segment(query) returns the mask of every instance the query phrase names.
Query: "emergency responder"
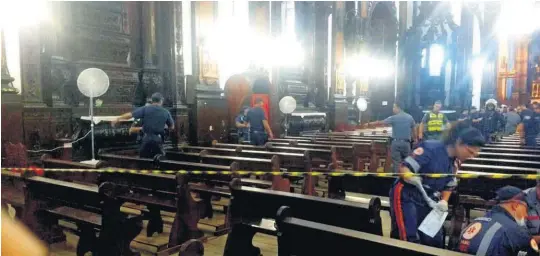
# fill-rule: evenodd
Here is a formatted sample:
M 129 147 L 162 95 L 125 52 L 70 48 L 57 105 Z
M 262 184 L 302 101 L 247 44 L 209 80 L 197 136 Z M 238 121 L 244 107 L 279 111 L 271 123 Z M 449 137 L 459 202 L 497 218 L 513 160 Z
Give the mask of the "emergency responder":
M 513 107 L 510 107 L 508 112 L 506 116 L 505 129 L 505 135 L 511 135 L 515 133 L 517 128 L 517 127 L 521 121 L 521 117 L 520 116 Z
M 149 105 L 138 108 L 131 112 L 126 113 L 116 118 L 112 123 L 113 127 L 118 122 L 122 120 L 127 120 L 133 118 L 142 120 L 142 130 L 144 134 L 142 140 L 140 150 L 140 157 L 151 158 L 158 154 L 164 154 L 162 147 L 163 145 L 165 134 L 165 126 L 166 124 L 170 131 L 174 130 L 174 123 L 169 111 L 162 107 L 163 101 L 163 96 L 159 93 L 154 93 L 151 97 L 151 104 Z
M 525 195 L 525 200 L 527 204 L 528 208 L 528 215 L 526 219 L 527 225 L 530 234 L 537 243 L 540 242 L 540 179 L 537 179 L 537 185 L 524 191 Z
M 415 122 L 412 116 L 402 110 L 398 103 L 394 103 L 393 110 L 394 115 L 391 116 L 382 121 L 380 121 L 369 123 L 369 125 L 375 125 L 383 123 L 388 124 L 392 126 L 392 133 L 391 154 L 393 165 L 394 173 L 398 173 L 400 164 L 404 158 L 410 154 L 411 148 L 411 142 L 416 141 L 415 128 Z
M 510 186 L 506 186 L 497 190 L 497 195 L 496 200 L 498 204 L 488 211 L 484 217 L 477 218 L 466 228 L 461 233 L 458 250 L 465 253 L 480 255 L 498 256 L 533 255 L 538 255 L 538 246 L 536 242 L 527 231 L 526 227 L 527 205 L 524 201 L 524 196 L 520 188 Z
M 249 110 L 249 107 L 245 106 L 247 107 L 243 107 L 243 108 L 239 114 L 235 119 L 235 123 L 240 143 L 243 141 L 249 141 L 249 124 L 246 119 L 247 119 L 247 114 Z
M 462 122 L 457 122 L 447 131 L 442 140 L 430 140 L 421 142 L 411 155 L 404 159 L 400 168 L 401 177 L 396 180 L 390 192 L 392 229 L 391 236 L 399 239 L 431 246 L 442 248 L 444 243 L 441 230 L 432 238 L 418 231 L 418 227 L 431 210 L 448 211 L 448 201 L 452 191 L 457 185 L 457 178 L 450 176 L 445 176 L 441 178 L 433 178 L 421 175 L 431 173 L 454 174 L 457 170 L 459 163 L 477 155 L 484 143 L 484 139 L 478 130 Z
M 266 118 L 264 110 L 262 108 L 264 103 L 262 99 L 256 98 L 254 107 L 249 110 L 247 114 L 247 119 L 246 119 L 249 124 L 250 130 L 250 140 L 251 144 L 258 145 L 263 145 L 267 142 L 268 138 L 273 138 L 274 136 Z
M 448 119 L 444 114 L 440 112 L 442 105 L 441 101 L 436 101 L 433 106 L 433 110 L 425 114 L 420 125 L 419 130 L 419 140 L 438 140 L 441 138 L 443 131 L 445 127 L 448 123 Z
M 526 146 L 533 147 L 537 146 L 536 139 L 539 132 L 539 123 L 540 123 L 538 110 L 533 111 L 527 107 L 529 106 L 522 105 L 521 109 L 521 119 L 522 121 L 521 126 L 523 127 L 522 130 L 523 131 L 521 137 L 522 141 Z
M 504 126 L 504 122 L 503 117 L 500 113 L 496 111 L 496 100 L 491 99 L 486 101 L 485 108 L 486 109 L 485 113 L 481 115 L 481 125 L 482 129 L 481 130 L 485 139 L 486 139 L 486 143 L 490 143 L 496 140 L 497 133 L 501 132 Z

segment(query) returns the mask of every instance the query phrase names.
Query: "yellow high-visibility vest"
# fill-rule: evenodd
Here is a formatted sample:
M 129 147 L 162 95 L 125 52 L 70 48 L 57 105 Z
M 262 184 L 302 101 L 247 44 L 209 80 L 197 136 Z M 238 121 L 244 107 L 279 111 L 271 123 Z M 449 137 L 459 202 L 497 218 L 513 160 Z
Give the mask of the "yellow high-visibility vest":
M 441 132 L 443 127 L 444 115 L 441 113 L 436 114 L 432 112 L 430 112 L 429 115 L 429 120 L 427 123 L 427 131 L 430 132 Z

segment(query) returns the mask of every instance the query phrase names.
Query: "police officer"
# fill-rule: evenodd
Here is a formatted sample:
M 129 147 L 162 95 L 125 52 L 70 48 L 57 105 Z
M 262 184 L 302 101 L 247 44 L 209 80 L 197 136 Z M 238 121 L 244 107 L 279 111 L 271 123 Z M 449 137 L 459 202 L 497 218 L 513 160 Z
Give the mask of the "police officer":
M 415 129 L 415 122 L 412 116 L 404 112 L 400 106 L 396 102 L 393 107 L 393 111 L 394 115 L 391 116 L 382 121 L 380 121 L 369 123 L 370 125 L 384 123 L 392 126 L 392 133 L 391 154 L 393 165 L 394 173 L 398 173 L 400 164 L 402 160 L 410 154 L 411 148 L 411 141 L 416 140 Z
M 466 228 L 461 233 L 458 250 L 465 253 L 480 255 L 501 256 L 530 255 L 538 255 L 538 245 L 527 232 L 525 219 L 527 215 L 527 205 L 523 200 L 524 197 L 521 189 L 511 186 L 505 186 L 497 191 L 497 198 L 498 204 L 488 211 L 484 217 L 477 218 Z
M 485 105 L 485 109 L 486 109 L 485 113 L 481 115 L 481 124 L 483 136 L 485 137 L 487 143 L 491 143 L 494 139 L 497 133 L 502 131 L 504 125 L 504 121 L 503 117 L 496 109 L 496 100 L 488 100 Z
M 237 130 L 240 142 L 245 141 L 249 141 L 249 124 L 246 119 L 247 119 L 247 114 L 249 110 L 249 107 L 243 107 L 242 111 L 240 113 L 235 119 L 235 123 Z
M 526 146 L 533 147 L 537 146 L 536 139 L 539 132 L 539 125 L 540 121 L 539 119 L 540 115 L 539 110 L 536 110 L 536 113 L 530 109 L 526 106 L 522 106 L 521 115 L 522 124 L 521 124 L 523 128 L 522 137 L 521 136 L 522 141 Z
M 449 175 L 438 179 L 420 175 L 431 173 L 441 173 L 452 174 L 457 171 L 458 163 L 473 157 L 480 151 L 480 147 L 484 145 L 484 139 L 478 130 L 462 122 L 458 122 L 448 130 L 443 140 L 430 140 L 421 142 L 411 155 L 404 159 L 400 168 L 400 173 L 404 175 L 396 180 L 390 192 L 392 229 L 391 236 L 399 239 L 431 246 L 442 248 L 444 244 L 441 230 L 432 238 L 418 231 L 419 225 L 432 209 L 436 209 L 440 211 L 448 211 L 448 201 L 452 191 L 457 185 L 457 179 Z M 419 174 L 414 176 L 410 174 Z
M 536 186 L 528 189 L 524 191 L 525 195 L 525 200 L 527 204 L 528 208 L 528 215 L 526 219 L 527 226 L 530 234 L 536 242 L 540 242 L 540 179 L 539 179 Z
M 436 101 L 433 106 L 433 110 L 425 114 L 420 125 L 419 132 L 419 140 L 437 140 L 441 138 L 443 130 L 444 130 L 444 126 L 448 124 L 448 119 L 444 114 L 439 112 L 442 106 L 441 101 Z
M 256 98 L 254 107 L 248 111 L 246 120 L 249 124 L 250 130 L 250 138 L 251 144 L 258 145 L 263 145 L 267 142 L 268 138 L 273 138 L 274 136 L 272 131 L 269 125 L 264 111 L 262 108 L 264 103 L 262 99 Z
M 144 134 L 142 140 L 140 150 L 140 157 L 151 158 L 158 154 L 164 154 L 162 147 L 165 134 L 165 126 L 166 124 L 170 131 L 174 130 L 174 123 L 169 111 L 162 107 L 163 101 L 163 96 L 159 93 L 154 93 L 151 97 L 151 104 L 136 109 L 132 112 L 126 113 L 116 118 L 112 123 L 113 127 L 118 122 L 122 120 L 127 120 L 133 118 L 142 120 L 142 130 Z

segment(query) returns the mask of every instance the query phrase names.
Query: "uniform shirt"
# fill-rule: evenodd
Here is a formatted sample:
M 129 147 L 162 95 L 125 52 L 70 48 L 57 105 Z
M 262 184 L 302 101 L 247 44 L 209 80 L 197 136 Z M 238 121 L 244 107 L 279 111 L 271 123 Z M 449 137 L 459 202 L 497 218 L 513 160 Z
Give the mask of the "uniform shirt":
M 142 131 L 146 134 L 150 135 L 163 134 L 164 132 L 165 125 L 172 126 L 173 122 L 170 112 L 166 109 L 160 106 L 154 105 L 148 105 L 135 109 L 132 113 L 133 118 L 142 120 Z
M 528 207 L 527 227 L 528 227 L 529 231 L 530 234 L 534 236 L 540 235 L 540 200 L 537 198 L 536 187 L 531 188 L 524 191 L 526 194 L 525 199 L 527 203 Z
M 459 251 L 470 254 L 496 256 L 516 256 L 520 251 L 528 253 L 518 255 L 537 255 L 533 248 L 537 245 L 527 231 L 527 229 L 518 225 L 515 220 L 506 210 L 499 206 L 494 206 L 485 216 L 474 220 L 469 226 L 462 231 L 460 238 Z
M 495 132 L 500 131 L 503 126 L 504 121 L 502 115 L 494 110 L 492 111 L 487 110 L 483 115 L 482 113 L 482 122 L 481 120 L 482 127 L 482 131 L 486 134 L 490 134 Z
M 538 133 L 538 124 L 540 121 L 538 118 L 539 116 L 531 110 L 529 109 L 523 109 L 521 113 L 521 117 L 524 127 L 525 136 L 528 137 L 535 137 Z
M 411 170 L 412 172 L 421 174 L 430 173 L 445 173 L 452 174 L 457 171 L 457 162 L 455 157 L 449 157 L 445 144 L 437 140 L 429 140 L 419 144 L 418 146 L 411 155 L 404 159 L 403 164 Z M 440 191 L 451 190 L 457 186 L 457 180 L 453 177 L 434 178 L 422 177 L 422 182 L 427 193 L 440 192 Z
M 263 123 L 263 120 L 267 120 L 263 109 L 259 107 L 255 107 L 251 109 L 248 112 L 246 120 L 250 123 L 250 126 L 251 132 L 263 132 L 265 131 Z
M 506 116 L 506 125 L 505 130 L 508 132 L 513 131 L 511 132 L 515 132 L 517 128 L 517 127 L 521 121 L 521 119 L 520 115 L 515 112 L 508 112 Z
M 239 114 L 235 119 L 235 123 L 239 123 L 244 124 L 246 123 L 246 116 L 242 114 Z M 248 128 L 244 127 L 240 128 L 237 128 L 239 134 L 240 133 L 246 133 L 248 132 Z
M 412 116 L 402 111 L 400 113 L 396 114 L 385 119 L 383 122 L 392 126 L 392 138 L 397 139 L 410 140 L 412 135 L 412 131 L 415 125 L 415 122 Z

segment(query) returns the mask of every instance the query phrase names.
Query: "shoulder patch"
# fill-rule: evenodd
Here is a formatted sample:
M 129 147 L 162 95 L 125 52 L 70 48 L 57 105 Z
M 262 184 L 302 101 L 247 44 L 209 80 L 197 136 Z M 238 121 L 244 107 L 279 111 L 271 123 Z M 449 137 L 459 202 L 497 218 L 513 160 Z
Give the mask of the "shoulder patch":
M 413 151 L 414 154 L 419 156 L 423 154 L 424 153 L 424 149 L 421 147 L 417 148 Z
M 533 239 L 530 240 L 530 245 L 532 249 L 534 249 L 537 253 L 539 250 L 538 245 L 536 241 Z
M 462 238 L 469 240 L 473 238 L 479 233 L 482 228 L 482 224 L 477 222 L 467 228 L 463 234 Z
M 531 119 L 531 116 L 524 116 L 524 119 L 528 120 Z

